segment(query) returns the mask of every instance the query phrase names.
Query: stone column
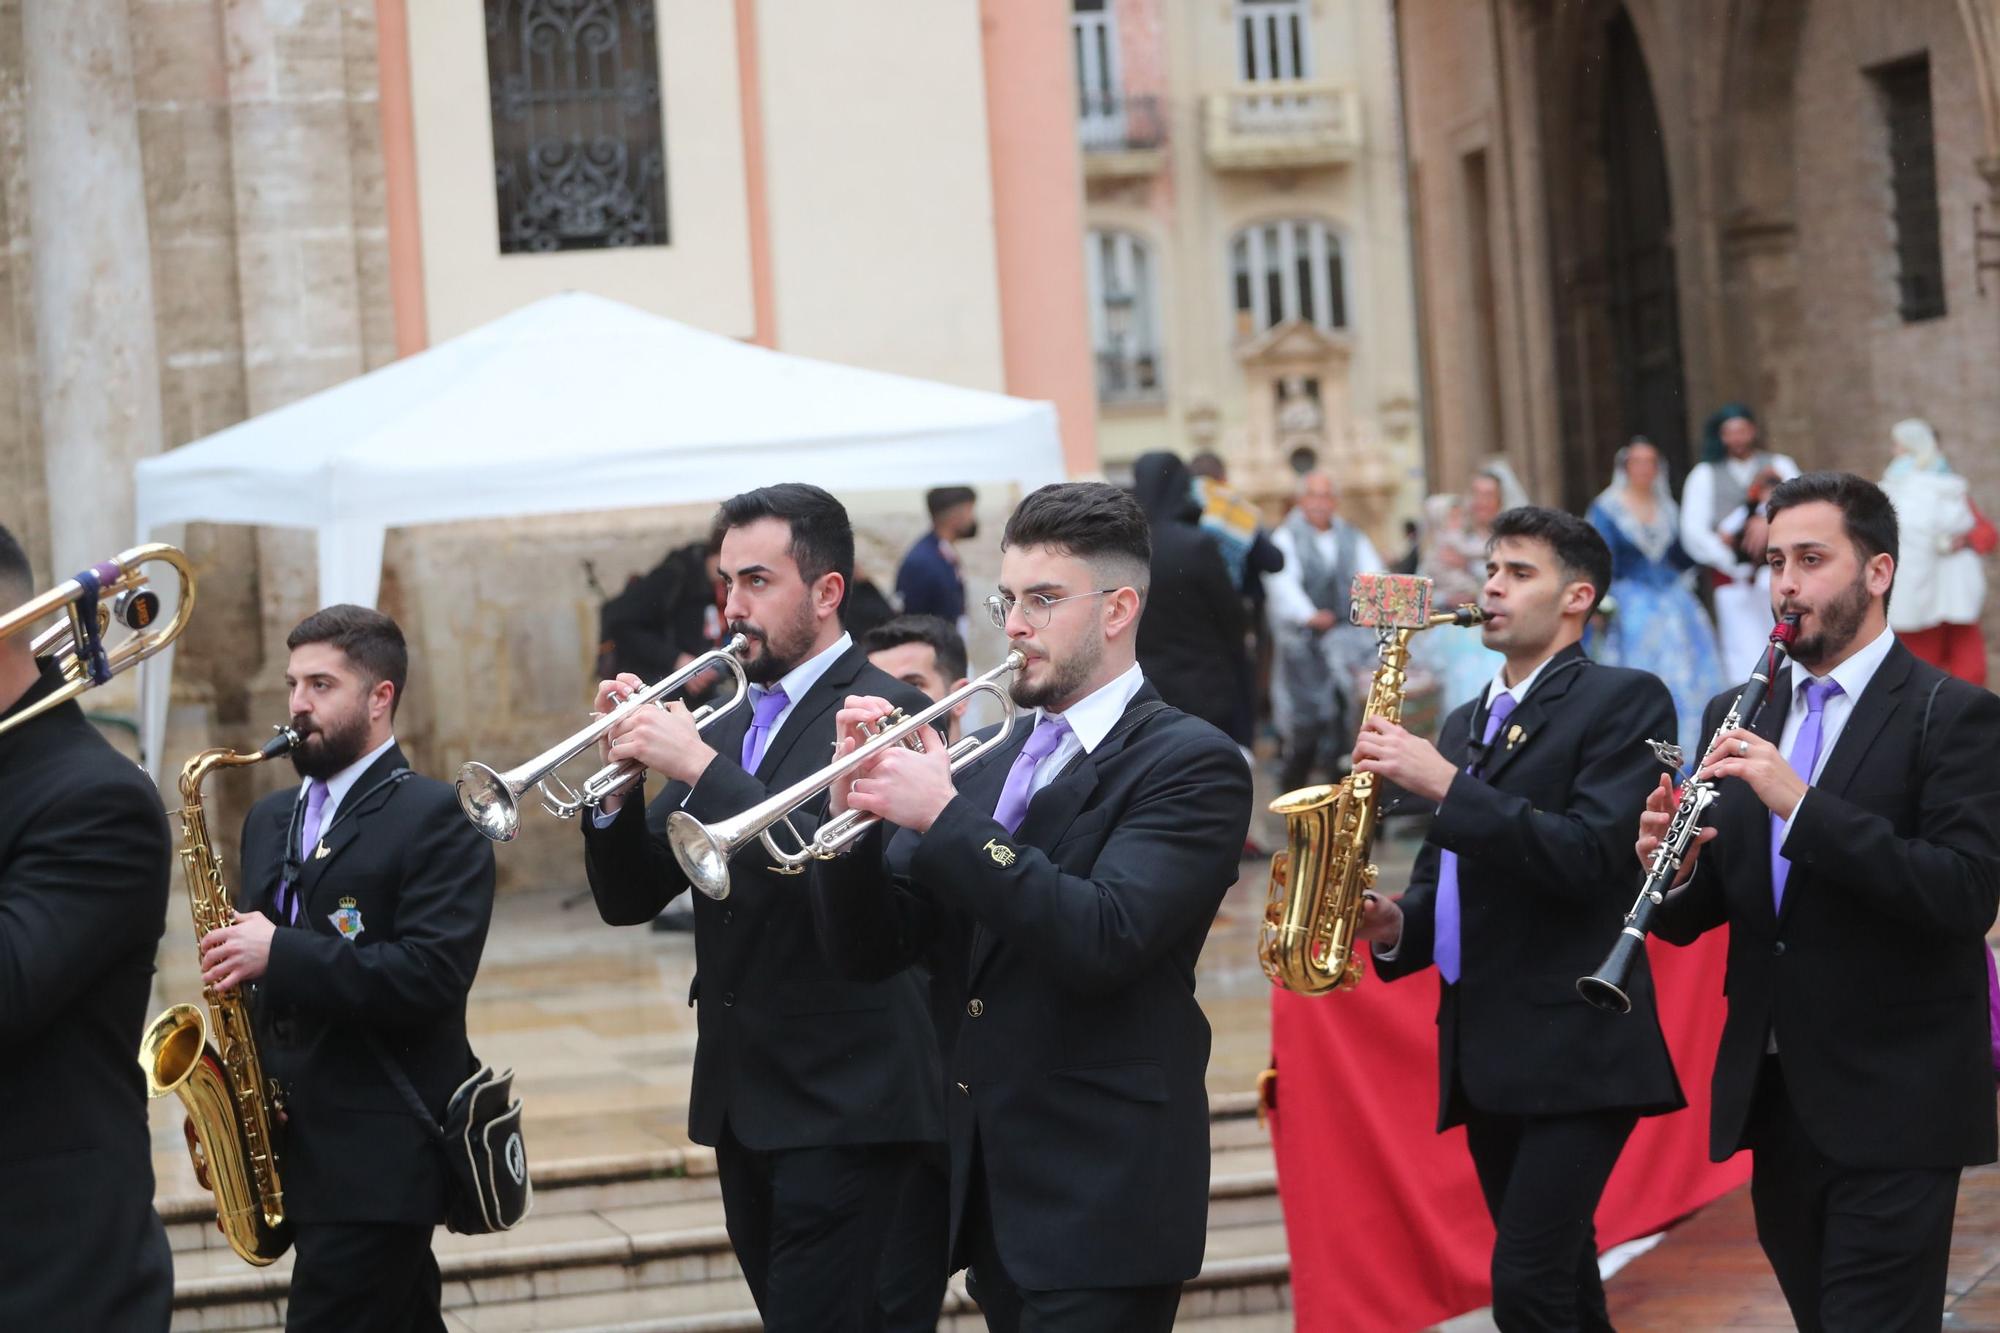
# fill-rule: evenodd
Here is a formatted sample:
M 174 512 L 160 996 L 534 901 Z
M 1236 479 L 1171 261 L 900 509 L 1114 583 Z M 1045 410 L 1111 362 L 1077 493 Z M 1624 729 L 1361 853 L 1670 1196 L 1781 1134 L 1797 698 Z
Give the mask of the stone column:
M 54 572 L 59 578 L 133 544 L 133 464 L 161 448 L 162 425 L 151 262 L 126 0 L 64 0 L 20 7 L 27 86 L 25 124 L 34 319 Z

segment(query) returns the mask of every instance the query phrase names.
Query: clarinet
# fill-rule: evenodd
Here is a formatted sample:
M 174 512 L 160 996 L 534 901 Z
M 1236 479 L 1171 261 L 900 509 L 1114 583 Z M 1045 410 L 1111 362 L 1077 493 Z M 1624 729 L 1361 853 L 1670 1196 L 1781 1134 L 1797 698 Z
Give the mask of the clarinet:
M 1699 831 L 1704 814 L 1718 796 L 1716 782 L 1696 776 L 1685 783 L 1669 828 L 1654 852 L 1643 885 L 1608 955 L 1595 973 L 1578 979 L 1575 987 L 1584 1000 L 1608 1012 L 1629 1013 L 1632 1004 L 1627 989 L 1630 973 L 1643 953 L 1652 918 L 1673 883 Z M 1799 616 L 1788 613 L 1775 625 L 1760 663 L 1720 723 L 1704 754 L 1704 764 L 1722 735 L 1754 721 L 1797 630 Z M 1678 771 L 1684 757 L 1678 745 L 1660 741 L 1647 742 L 1667 768 Z

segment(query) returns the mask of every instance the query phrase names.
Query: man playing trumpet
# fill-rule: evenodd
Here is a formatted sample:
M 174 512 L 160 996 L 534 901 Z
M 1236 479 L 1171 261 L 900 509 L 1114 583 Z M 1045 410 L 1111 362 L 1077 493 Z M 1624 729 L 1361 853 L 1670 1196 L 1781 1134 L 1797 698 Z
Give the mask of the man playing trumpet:
M 714 1148 L 730 1242 L 768 1330 L 856 1330 L 883 1327 L 882 1304 L 899 1310 L 922 1302 L 878 1297 L 877 1281 L 899 1196 L 922 1143 L 941 1141 L 938 1069 L 918 978 L 892 970 L 869 984 L 849 981 L 829 967 L 816 944 L 803 877 L 771 866 L 754 843 L 730 869 L 733 889 L 726 901 L 695 896 L 697 1042 L 689 1111 L 689 1137 Z M 716 519 L 728 631 L 749 641 L 742 662 L 751 687 L 750 707 L 734 709 L 700 731 L 682 704 L 639 709 L 606 736 L 606 762 L 638 761 L 663 784 L 649 810 L 636 788 L 606 799 L 584 826 L 588 878 L 602 918 L 614 926 L 646 923 L 690 884 L 665 839 L 665 817 L 680 810 L 707 824 L 735 815 L 823 767 L 833 750 L 836 707 L 852 691 L 885 696 L 915 712 L 925 697 L 872 665 L 841 626 L 841 607 L 853 565 L 853 532 L 840 501 L 816 486 L 783 483 L 726 500 Z M 642 684 L 629 674 L 599 686 L 599 712 Z M 795 827 L 811 838 L 819 812 L 810 805 L 792 814 Z M 932 1292 L 938 1284 L 920 1265 L 891 1265 Z M 938 1313 L 934 1303 L 915 1318 L 929 1328 Z
M 1101 483 L 1066 483 L 1033 492 L 1010 519 L 1004 538 L 1000 588 L 988 611 L 1026 660 L 1010 690 L 1024 710 L 1005 742 L 954 774 L 941 737 L 925 728 L 923 750 L 888 746 L 833 783 L 831 806 L 885 819 L 845 855 L 813 864 L 813 900 L 826 948 L 852 976 L 892 976 L 915 959 L 930 965 L 934 1017 L 946 1064 L 954 1267 L 965 1266 L 990 1328 L 1168 1330 L 1182 1285 L 1202 1264 L 1208 1190 L 1207 1023 L 1193 996 L 1195 962 L 1222 897 L 1235 879 L 1250 812 L 1250 778 L 1239 750 L 1220 730 L 1165 706 L 1135 664 L 1134 643 L 1148 583 L 1150 544 L 1145 514 L 1130 495 Z M 843 754 L 890 709 L 884 698 L 854 696 L 838 714 Z

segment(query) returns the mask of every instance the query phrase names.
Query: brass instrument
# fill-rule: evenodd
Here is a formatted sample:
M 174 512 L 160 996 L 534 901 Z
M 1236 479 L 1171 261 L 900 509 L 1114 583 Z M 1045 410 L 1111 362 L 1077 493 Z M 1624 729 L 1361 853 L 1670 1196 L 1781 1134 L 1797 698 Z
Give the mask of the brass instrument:
M 693 886 L 714 900 L 726 899 L 730 891 L 728 861 L 753 840 L 760 840 L 780 872 L 795 872 L 810 861 L 840 855 L 880 820 L 851 808 L 823 822 L 807 840 L 788 821 L 793 813 L 885 748 L 896 745 L 920 747 L 920 732 L 978 693 L 990 693 L 1001 701 L 1004 719 L 986 740 L 965 736 L 947 750 L 953 773 L 1006 742 L 1017 712 L 1007 685 L 1025 662 L 1025 655 L 1014 649 L 1001 664 L 910 716 L 895 709 L 852 752 L 731 818 L 706 825 L 685 811 L 672 811 L 667 820 L 668 839 L 678 861 Z M 781 848 L 772 831 L 782 823 L 789 829 L 795 847 Z
M 1683 786 L 1667 832 L 1654 851 L 1645 880 L 1608 955 L 1595 973 L 1578 979 L 1576 987 L 1581 997 L 1600 1009 L 1617 1013 L 1630 1012 L 1629 977 L 1644 949 L 1652 917 L 1663 902 L 1699 832 L 1703 816 L 1719 794 L 1717 782 L 1692 776 Z M 1720 722 L 1703 755 L 1712 754 L 1718 740 L 1729 732 L 1753 724 L 1798 628 L 1799 615 L 1787 614 L 1775 625 L 1752 676 Z M 1679 745 L 1658 741 L 1647 742 L 1668 770 L 1679 771 L 1684 758 Z
M 1357 771 L 1338 783 L 1310 786 L 1281 795 L 1268 809 L 1287 818 L 1288 847 L 1273 857 L 1268 900 L 1258 942 L 1259 961 L 1274 986 L 1312 996 L 1357 985 L 1365 969 L 1354 947 L 1365 892 L 1373 888 L 1378 870 L 1368 859 L 1376 829 L 1378 794 L 1375 775 Z M 1407 575 L 1360 575 L 1354 583 L 1349 619 L 1377 630 L 1379 665 L 1374 675 L 1362 717 L 1401 721 L 1411 637 L 1439 625 L 1473 626 L 1487 618 L 1479 607 L 1467 604 L 1445 613 L 1430 613 L 1430 580 Z
M 187 1112 L 184 1131 L 197 1178 L 216 1198 L 218 1223 L 231 1249 L 251 1265 L 268 1266 L 290 1247 L 292 1232 L 286 1217 L 273 1127 L 280 1109 L 275 1085 L 266 1083 L 253 1034 L 247 997 L 240 987 L 222 993 L 204 985 L 203 996 L 213 1017 L 217 1043 L 208 1042 L 208 1022 L 198 1005 L 177 1003 L 154 1019 L 143 1035 L 138 1056 L 151 1098 L 178 1092 Z M 189 759 L 180 773 L 182 860 L 197 941 L 232 921 L 232 905 L 207 828 L 201 786 L 216 769 L 260 763 L 291 751 L 302 738 L 284 726 L 259 751 L 243 753 L 214 747 Z
M 606 764 L 586 780 L 580 792 L 562 781 L 557 772 L 563 765 L 595 744 L 632 713 L 645 706 L 665 706 L 665 698 L 711 666 L 724 666 L 734 677 L 735 691 L 727 700 L 699 707 L 692 715 L 697 728 L 703 728 L 740 705 L 748 696 L 748 682 L 740 660 L 749 640 L 739 633 L 719 648 L 699 656 L 680 669 L 630 695 L 586 727 L 519 766 L 503 772 L 474 761 L 461 767 L 456 786 L 462 811 L 488 839 L 505 842 L 516 836 L 519 828 L 519 797 L 530 787 L 540 787 L 544 809 L 565 820 L 640 781 L 645 766 L 632 760 Z
M 196 582 L 185 554 L 169 544 L 153 543 L 131 548 L 0 616 L 0 640 L 22 632 L 53 614 L 64 612 L 67 618 L 31 639 L 31 654 L 54 659 L 66 683 L 40 701 L 0 723 L 0 734 L 113 678 L 116 674 L 163 650 L 185 630 L 194 605 Z M 178 575 L 179 591 L 172 618 L 164 625 L 155 625 L 161 598 L 148 586 L 152 578 L 142 567 L 153 562 L 167 565 Z M 134 632 L 132 637 L 107 650 L 101 638 L 113 618 Z

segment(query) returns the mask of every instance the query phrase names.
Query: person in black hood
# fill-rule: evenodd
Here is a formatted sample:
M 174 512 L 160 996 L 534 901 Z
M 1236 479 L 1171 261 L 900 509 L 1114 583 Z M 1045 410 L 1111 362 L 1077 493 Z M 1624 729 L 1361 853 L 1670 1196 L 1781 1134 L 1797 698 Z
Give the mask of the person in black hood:
M 1229 733 L 1242 746 L 1250 740 L 1238 702 L 1249 676 L 1242 599 L 1215 540 L 1199 527 L 1200 510 L 1193 497 L 1190 472 L 1179 456 L 1158 450 L 1141 456 L 1134 465 L 1135 495 L 1147 513 L 1152 540 L 1151 585 L 1137 635 L 1138 662 L 1166 702 Z

